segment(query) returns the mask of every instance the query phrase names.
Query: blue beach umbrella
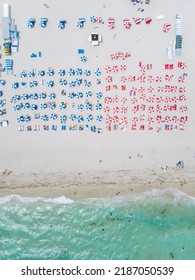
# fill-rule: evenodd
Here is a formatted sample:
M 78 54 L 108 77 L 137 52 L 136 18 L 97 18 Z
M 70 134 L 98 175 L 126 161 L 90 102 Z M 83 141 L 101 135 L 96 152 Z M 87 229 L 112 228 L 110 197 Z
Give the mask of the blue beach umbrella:
M 96 22 L 96 17 L 94 16 L 90 16 L 90 21 L 94 23 Z
M 87 111 L 92 110 L 93 106 L 92 103 L 87 101 L 86 104 L 86 110 L 89 110 Z
M 31 110 L 37 110 L 38 109 L 38 105 L 36 104 L 32 104 L 31 106 Z
M 97 68 L 95 71 L 95 75 L 98 76 L 102 75 L 101 74 L 101 72 L 100 68 Z
M 85 76 L 90 76 L 91 72 L 90 70 L 85 70 L 84 73 Z
M 90 81 L 86 81 L 84 85 L 87 87 L 90 87 L 91 86 L 91 82 Z
M 18 104 L 13 107 L 14 111 L 17 111 L 21 109 L 20 105 Z
M 18 82 L 14 82 L 13 84 L 12 82 L 12 87 L 13 89 L 17 89 L 19 87 L 19 83 Z M 0 84 L 1 86 L 1 82 L 0 80 Z
M 54 85 L 54 81 L 51 81 L 47 82 L 48 87 L 53 87 Z
M 92 97 L 92 92 L 91 91 L 87 91 L 86 94 L 86 96 L 87 98 Z
M 34 94 L 30 94 L 30 98 L 34 100 L 37 100 L 38 98 L 38 94 L 36 93 L 32 93 Z
M 24 122 L 24 116 L 21 116 L 17 118 L 17 122 L 20 122 L 18 123 L 23 122 Z
M 98 92 L 97 91 L 96 96 L 98 99 L 102 98 L 103 95 L 102 92 Z
M 82 83 L 82 79 L 76 79 L 76 83 L 77 85 L 81 85 Z
M 59 105 L 60 110 L 66 109 L 67 106 L 64 102 L 60 102 L 62 103 Z
M 67 85 L 67 81 L 64 79 L 60 79 L 59 83 L 61 83 L 59 84 L 63 86 Z
M 71 81 L 70 83 L 69 81 L 69 87 L 72 87 L 70 88 L 75 87 L 76 83 L 75 81 Z
M 36 73 L 35 74 L 35 70 L 31 69 L 33 70 L 30 70 L 29 74 L 28 72 L 28 77 L 34 77 Z
M 76 115 L 75 114 L 71 114 L 70 116 L 70 120 L 73 121 L 77 120 L 76 119 Z
M 22 78 L 28 77 L 27 76 L 27 72 L 24 70 L 20 72 L 19 76 Z
M 45 114 L 41 116 L 41 120 L 46 121 L 50 120 L 49 119 L 48 115 Z
M 77 95 L 78 100 L 79 99 L 83 98 L 83 93 L 82 92 L 78 92 Z
M 23 103 L 23 107 L 22 105 L 23 109 L 29 109 L 30 108 L 30 104 L 28 103 Z
M 77 120 L 79 123 L 84 121 L 84 117 L 81 115 L 80 114 L 77 118 Z
M 97 121 L 101 122 L 103 120 L 103 116 L 102 115 L 98 115 L 96 118 Z
M 24 100 L 27 100 L 29 97 L 30 96 L 26 93 L 25 93 L 20 97 Z
M 86 56 L 82 55 L 84 56 L 80 56 L 79 61 L 82 62 L 86 62 L 87 60 Z
M 40 105 L 41 109 L 46 109 L 47 107 L 47 103 L 41 103 Z
M 31 82 L 30 83 L 30 87 L 35 87 L 39 84 L 38 83 L 37 81 L 33 81 Z
M 58 26 L 59 29 L 64 29 L 67 22 L 66 20 L 60 20 Z
M 61 117 L 60 115 L 60 121 L 61 123 L 65 123 L 67 119 L 67 116 L 66 115 L 62 115 Z
M 70 68 L 68 72 L 69 76 L 74 76 L 75 74 L 75 70 L 71 68 Z
M 28 115 L 25 115 L 24 118 L 24 122 L 29 122 L 31 119 L 32 118 Z
M 83 28 L 85 20 L 85 18 L 79 18 L 77 23 L 77 27 L 82 28 Z
M 53 110 L 54 109 L 56 108 L 56 103 L 55 102 L 51 102 L 49 105 L 49 108 Z
M 49 99 L 52 100 L 56 98 L 56 94 L 52 92 L 52 93 L 49 94 Z
M 5 85 L 5 81 L 4 80 L 0 80 L 0 86 L 4 86 Z
M 38 76 L 42 76 L 40 77 L 45 76 L 45 71 L 44 70 L 40 70 L 39 72 L 38 70 Z
M 59 76 L 64 76 L 65 74 L 65 70 L 61 69 L 58 71 Z
M 101 110 L 102 108 L 102 104 L 101 103 L 97 103 L 96 106 L 96 110 Z
M 43 92 L 39 94 L 39 98 L 41 99 L 45 99 L 47 95 L 45 94 L 47 93 Z
M 50 116 L 50 119 L 55 120 L 57 119 L 58 115 L 54 113 L 53 112 Z
M 93 115 L 91 114 L 89 114 L 86 119 L 87 119 L 88 122 L 91 122 L 93 119 Z
M 73 92 L 72 92 L 68 94 L 68 97 L 72 99 L 73 98 L 77 95 Z
M 82 71 L 83 73 L 82 68 L 77 68 L 76 71 L 76 75 L 82 75 Z
M 49 76 L 53 76 L 54 75 L 54 71 L 51 69 L 50 68 L 47 72 L 48 77 Z
M 83 111 L 84 107 L 84 105 L 83 104 L 79 104 L 77 107 L 77 108 L 79 111 Z
M 21 96 L 19 95 L 15 95 L 12 97 L 13 101 L 19 101 L 21 98 Z

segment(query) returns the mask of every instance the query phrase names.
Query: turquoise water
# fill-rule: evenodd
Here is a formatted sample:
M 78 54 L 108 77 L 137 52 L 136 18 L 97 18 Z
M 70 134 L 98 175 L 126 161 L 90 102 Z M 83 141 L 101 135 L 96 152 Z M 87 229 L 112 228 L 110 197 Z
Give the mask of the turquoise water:
M 195 259 L 195 200 L 182 193 L 170 189 L 163 191 L 155 190 L 142 194 L 126 197 L 119 197 L 112 199 L 92 199 L 81 202 L 74 202 L 63 197 L 54 199 L 32 198 L 27 198 L 19 196 L 8 196 L 0 198 L 0 259 L 74 259 L 148 259 Z

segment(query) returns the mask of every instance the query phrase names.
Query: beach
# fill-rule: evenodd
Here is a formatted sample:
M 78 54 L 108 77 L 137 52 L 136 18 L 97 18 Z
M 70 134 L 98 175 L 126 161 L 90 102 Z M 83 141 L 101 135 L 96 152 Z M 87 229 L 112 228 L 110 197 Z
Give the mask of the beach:
M 160 2 L 156 0 L 146 1 L 77 0 L 37 1 L 9 0 L 8 6 L 1 0 L 2 14 L 0 40 L 1 50 L 0 71 L 0 197 L 1 221 L 0 225 L 1 243 L 0 259 L 195 259 L 194 225 L 195 169 L 195 103 L 193 74 L 195 62 L 194 53 L 195 41 L 190 31 L 193 24 L 193 14 L 194 2 L 190 1 L 165 0 Z

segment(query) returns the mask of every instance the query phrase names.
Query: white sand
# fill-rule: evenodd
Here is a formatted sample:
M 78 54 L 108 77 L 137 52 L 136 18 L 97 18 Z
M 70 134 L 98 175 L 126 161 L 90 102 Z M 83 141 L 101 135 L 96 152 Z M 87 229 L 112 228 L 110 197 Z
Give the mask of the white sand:
M 162 187 L 159 180 L 163 179 L 163 187 L 175 187 L 194 195 L 195 147 L 195 120 L 194 85 L 193 80 L 195 40 L 192 34 L 194 3 L 190 0 L 187 2 L 183 0 L 162 1 L 152 0 L 150 4 L 133 6 L 129 0 L 121 1 L 102 0 L 94 1 L 87 0 L 57 1 L 35 1 L 10 0 L 12 16 L 16 21 L 17 27 L 20 32 L 20 52 L 11 56 L 14 61 L 14 73 L 16 77 L 2 74 L 2 79 L 6 79 L 6 84 L 2 89 L 7 100 L 7 118 L 11 125 L 7 128 L 0 128 L 0 173 L 7 169 L 13 171 L 9 176 L 1 175 L 1 189 L 0 194 L 17 193 L 25 194 L 24 188 L 29 186 L 30 190 L 29 195 L 36 195 L 55 196 L 62 193 L 73 198 L 76 191 L 79 198 L 88 197 L 114 196 L 119 191 L 123 194 L 150 188 L 148 181 L 152 182 L 152 187 Z M 127 68 L 125 75 L 139 75 L 138 62 L 149 63 L 153 65 L 152 76 L 164 76 L 166 72 L 160 68 L 162 64 L 174 63 L 175 69 L 172 73 L 177 77 L 181 72 L 176 66 L 178 61 L 186 62 L 187 68 L 183 71 L 189 74 L 185 83 L 189 119 L 184 131 L 140 131 L 131 131 L 131 124 L 126 131 L 117 131 L 107 132 L 105 122 L 99 124 L 103 129 L 103 133 L 97 134 L 86 130 L 82 131 L 70 131 L 62 132 L 60 128 L 60 122 L 55 121 L 59 128 L 57 131 L 45 131 L 31 132 L 25 131 L 21 132 L 17 130 L 18 124 L 16 120 L 21 113 L 13 111 L 13 105 L 9 102 L 14 93 L 34 92 L 53 91 L 58 95 L 56 101 L 61 101 L 58 70 L 80 67 L 94 71 L 98 66 L 103 70 L 106 64 L 115 65 L 110 59 L 110 54 L 117 51 L 126 52 L 131 52 L 131 58 L 124 61 L 117 61 L 117 65 L 126 64 Z M 24 69 L 48 70 L 48 66 L 54 68 L 56 74 L 50 80 L 55 80 L 55 87 L 50 90 L 47 86 L 41 86 L 41 77 L 34 77 L 39 83 L 38 88 L 31 88 L 12 90 L 11 86 L 14 81 L 31 81 L 30 77 L 22 79 L 17 75 Z M 183 46 L 182 57 L 176 57 L 171 61 L 167 59 L 166 50 L 170 41 L 175 38 L 175 17 L 178 12 L 183 13 Z M 98 31 L 103 38 L 103 42 L 97 47 L 93 47 L 88 41 L 88 36 L 93 31 Z M 105 86 L 105 72 L 101 78 L 102 82 L 100 86 L 95 85 L 95 77 L 92 78 L 93 86 L 88 90 L 95 91 L 102 91 L 106 97 Z M 143 23 L 139 26 L 135 25 L 132 18 L 140 16 L 144 18 L 150 16 L 154 19 L 150 25 Z M 83 64 L 78 62 L 77 48 L 84 48 L 88 61 Z M 92 15 L 97 15 L 103 18 L 105 24 L 91 24 L 88 19 Z M 76 27 L 78 17 L 86 17 L 85 27 L 81 30 Z M 49 21 L 46 29 L 41 29 L 38 24 L 41 17 L 47 17 Z M 116 27 L 113 31 L 108 28 L 107 21 L 109 17 L 115 17 Z M 27 20 L 33 16 L 37 21 L 35 29 L 27 28 Z M 123 23 L 124 18 L 130 18 L 133 25 L 130 30 L 124 30 Z M 185 161 L 185 169 L 181 171 L 175 171 L 175 164 L 181 160 Z M 57 29 L 59 19 L 67 18 L 67 24 L 64 30 Z M 162 25 L 167 22 L 171 23 L 172 27 L 168 33 L 162 33 Z M 42 58 L 30 58 L 30 53 L 42 51 Z M 156 16 L 163 13 L 166 18 L 162 21 L 157 21 Z M 112 75 L 119 85 L 121 73 Z M 165 172 L 160 169 L 162 165 L 167 165 L 170 169 Z M 136 11 L 140 7 L 144 7 L 144 12 Z M 184 86 L 174 81 L 174 85 Z M 47 3 L 49 8 L 44 7 L 43 3 Z M 55 113 L 62 114 L 58 108 Z M 136 40 L 136 36 L 140 36 L 141 40 Z M 2 54 L 2 63 L 6 57 Z M 143 157 L 137 157 L 139 152 Z M 188 187 L 184 188 L 186 180 Z M 4 1 L 0 1 L 1 8 Z M 37 104 L 43 102 L 38 99 Z M 72 108 L 68 108 L 69 115 Z M 44 80 L 50 79 L 47 75 Z M 68 103 L 73 101 L 67 98 Z M 135 82 L 136 87 L 141 86 Z M 36 191 L 32 186 L 37 186 Z M 15 191 L 12 187 L 18 187 Z M 65 76 L 67 80 L 71 77 Z M 82 176 L 80 180 L 78 173 Z M 87 87 L 82 90 L 87 91 Z

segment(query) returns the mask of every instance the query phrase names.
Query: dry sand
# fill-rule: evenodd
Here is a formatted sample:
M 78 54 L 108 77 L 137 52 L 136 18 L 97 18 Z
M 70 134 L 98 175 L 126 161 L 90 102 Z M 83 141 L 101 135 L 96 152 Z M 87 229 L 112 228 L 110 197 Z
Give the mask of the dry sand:
M 133 6 L 130 0 L 121 1 L 101 0 L 96 1 L 84 0 L 30 1 L 10 0 L 12 16 L 16 21 L 17 27 L 20 32 L 20 51 L 11 57 L 14 61 L 14 76 L 7 76 L 4 72 L 1 77 L 7 81 L 3 89 L 7 99 L 7 117 L 11 125 L 5 129 L 0 128 L 0 141 L 1 145 L 0 154 L 0 195 L 15 194 L 52 197 L 62 195 L 77 199 L 89 197 L 102 197 L 120 195 L 147 190 L 151 188 L 160 188 L 173 187 L 195 196 L 195 113 L 195 104 L 193 74 L 195 62 L 194 58 L 195 40 L 190 31 L 193 24 L 193 14 L 194 2 L 181 0 L 163 1 L 151 0 L 149 5 L 143 4 L 144 12 L 136 11 L 140 6 Z M 64 133 L 60 131 L 18 132 L 16 119 L 19 114 L 13 111 L 13 105 L 9 102 L 13 93 L 11 86 L 14 81 L 21 80 L 18 76 L 22 69 L 28 70 L 33 69 L 41 70 L 50 67 L 54 68 L 56 72 L 60 69 L 66 69 L 80 67 L 89 68 L 94 71 L 97 67 L 104 68 L 106 64 L 111 64 L 110 54 L 117 51 L 131 52 L 131 58 L 125 61 L 129 72 L 138 74 L 138 63 L 141 59 L 144 64 L 153 63 L 153 74 L 162 76 L 161 64 L 172 63 L 176 65 L 178 61 L 184 61 L 187 65 L 186 71 L 188 75 L 185 85 L 187 89 L 186 93 L 189 119 L 184 131 L 168 131 L 162 130 L 159 134 L 155 131 L 106 131 L 106 125 L 102 123 L 103 133 L 98 134 L 87 131 L 68 131 Z M 165 51 L 169 43 L 175 36 L 175 15 L 179 12 L 183 13 L 183 35 L 184 39 L 182 56 L 169 61 Z M 122 24 L 123 19 L 137 17 L 146 17 L 150 16 L 154 19 L 150 27 L 144 24 L 125 30 Z M 103 42 L 97 47 L 93 47 L 88 41 L 88 35 L 94 30 L 99 32 L 103 38 Z M 82 65 L 78 64 L 77 48 L 84 48 L 88 59 L 86 63 Z M 94 14 L 102 17 L 105 22 L 96 28 L 89 21 L 89 17 Z M 38 26 L 40 17 L 47 17 L 49 20 L 47 28 L 43 30 Z M 75 26 L 79 17 L 85 17 L 87 21 L 82 31 Z M 27 21 L 31 16 L 37 19 L 36 27 L 31 31 L 27 26 Z M 107 25 L 107 18 L 113 16 L 116 21 L 116 29 L 110 30 Z M 68 19 L 66 29 L 62 31 L 57 28 L 58 21 L 62 18 Z M 171 23 L 172 29 L 166 34 L 162 32 L 162 25 L 166 21 Z M 185 168 L 181 172 L 175 169 L 176 163 L 181 160 L 185 161 Z M 30 59 L 30 53 L 42 51 L 42 58 Z M 98 89 L 105 93 L 105 72 L 102 77 L 102 83 Z M 156 21 L 156 16 L 160 14 L 165 14 L 165 21 Z M 45 89 L 40 84 L 41 79 L 36 77 L 39 82 L 36 91 L 41 92 Z M 60 92 L 62 88 L 57 84 L 53 91 Z M 170 167 L 167 171 L 160 170 L 163 165 Z M 13 172 L 8 176 L 6 169 Z M 142 37 L 140 41 L 135 40 L 138 36 Z M 0 0 L 0 7 L 5 2 Z M 58 74 L 53 79 L 59 80 Z M 15 91 L 20 94 L 21 88 Z M 48 4 L 49 8 L 45 7 L 44 3 Z M 6 58 L 2 55 L 2 61 Z M 31 81 L 27 77 L 25 81 Z M 28 87 L 27 91 L 32 92 Z M 176 70 L 174 74 L 178 74 Z

